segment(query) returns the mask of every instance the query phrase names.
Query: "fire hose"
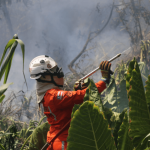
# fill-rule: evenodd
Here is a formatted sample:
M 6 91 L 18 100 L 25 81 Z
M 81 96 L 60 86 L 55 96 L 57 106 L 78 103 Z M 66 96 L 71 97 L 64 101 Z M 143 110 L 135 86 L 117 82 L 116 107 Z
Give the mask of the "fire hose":
M 52 138 L 50 142 L 48 142 L 43 146 L 41 150 L 46 150 L 47 149 L 49 145 L 52 145 L 50 144 L 54 142 L 54 141 L 66 128 L 67 127 L 70 125 L 71 119 L 63 126 L 63 127 L 56 135 L 56 136 Z M 98 67 L 92 71 L 77 81 L 76 84 L 79 83 L 83 82 L 84 80 L 93 74 L 101 68 Z M 109 60 L 107 61 L 111 62 L 117 58 L 121 56 L 120 52 L 119 54 L 118 54 Z

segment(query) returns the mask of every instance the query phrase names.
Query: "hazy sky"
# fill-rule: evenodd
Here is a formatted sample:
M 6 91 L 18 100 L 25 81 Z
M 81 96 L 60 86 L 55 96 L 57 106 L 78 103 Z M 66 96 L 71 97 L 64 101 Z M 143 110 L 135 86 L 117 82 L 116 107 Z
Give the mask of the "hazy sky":
M 28 85 L 30 90 L 35 90 L 35 81 L 29 78 L 29 64 L 32 59 L 36 56 L 46 54 L 53 58 L 53 59 L 57 61 L 58 65 L 62 67 L 65 73 L 69 72 L 68 65 L 71 61 L 82 49 L 85 43 L 87 38 L 90 31 L 95 31 L 102 28 L 109 16 L 112 5 L 112 0 L 107 0 L 103 1 L 99 0 L 43 0 L 30 0 L 26 7 L 22 2 L 20 3 L 13 2 L 10 6 L 6 5 L 11 19 L 12 27 L 14 31 L 14 34 L 17 33 L 19 37 L 25 44 L 25 73 Z M 89 52 L 90 58 L 89 57 L 91 63 L 95 63 L 95 60 L 99 60 L 104 55 L 102 46 L 108 54 L 109 58 L 118 53 L 118 51 L 112 51 L 109 53 L 113 46 L 117 45 L 117 49 L 119 48 L 121 52 L 126 49 L 130 46 L 130 42 L 128 34 L 123 31 L 121 31 L 119 26 L 115 28 L 113 18 L 118 17 L 114 9 L 112 18 L 109 23 L 107 27 L 100 35 L 89 44 L 89 48 L 93 45 L 97 47 L 92 51 Z M 9 77 L 8 82 L 13 82 L 15 83 L 8 89 L 18 91 L 22 89 L 26 90 L 25 84 L 23 88 L 24 79 L 22 73 L 22 56 L 19 44 L 14 57 L 13 62 Z M 10 34 L 3 12 L 0 9 L 0 21 L 1 37 L 0 35 L 1 54 L 2 54 L 4 47 L 8 40 L 12 38 L 13 35 Z M 99 65 L 100 61 L 96 61 L 99 63 L 96 65 Z

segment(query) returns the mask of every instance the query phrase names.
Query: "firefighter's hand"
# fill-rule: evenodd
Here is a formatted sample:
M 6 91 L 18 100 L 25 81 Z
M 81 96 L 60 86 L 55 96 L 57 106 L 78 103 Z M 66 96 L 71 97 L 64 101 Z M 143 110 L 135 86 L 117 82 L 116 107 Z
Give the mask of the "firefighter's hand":
M 82 90 L 88 87 L 89 86 L 85 83 L 75 83 L 74 87 L 75 91 L 80 90 Z
M 112 64 L 108 62 L 110 61 L 102 61 L 100 64 L 99 68 L 101 69 L 102 79 L 102 80 L 107 81 L 105 82 L 109 84 L 110 79 L 110 75 L 114 73 L 110 70 L 111 65 Z

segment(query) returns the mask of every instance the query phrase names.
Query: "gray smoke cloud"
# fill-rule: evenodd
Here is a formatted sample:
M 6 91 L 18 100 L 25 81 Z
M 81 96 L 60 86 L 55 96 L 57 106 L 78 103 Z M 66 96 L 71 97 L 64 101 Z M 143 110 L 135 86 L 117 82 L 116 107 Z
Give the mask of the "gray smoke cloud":
M 69 72 L 68 65 L 71 61 L 82 49 L 85 43 L 88 36 L 89 32 L 99 30 L 103 27 L 109 16 L 111 10 L 112 4 L 112 0 L 107 0 L 103 1 L 95 0 L 89 1 L 91 0 L 54 0 L 29 0 L 26 7 L 23 2 L 17 3 L 14 0 L 11 5 L 6 5 L 11 19 L 12 27 L 14 31 L 25 44 L 25 73 L 29 89 L 30 90 L 35 90 L 35 81 L 29 78 L 29 64 L 32 59 L 37 56 L 45 54 L 48 55 L 57 61 L 58 65 L 62 67 L 65 73 Z M 112 23 L 112 19 L 118 15 L 116 13 L 114 9 L 112 18 L 107 26 L 101 34 L 97 37 L 90 43 L 89 42 L 88 48 L 96 44 L 96 47 L 92 50 L 86 52 L 90 56 L 86 58 L 83 65 L 89 62 L 95 64 L 96 63 L 100 63 L 101 59 L 100 58 L 104 55 L 103 48 L 107 54 L 107 57 L 110 58 L 119 52 L 122 52 L 130 46 L 130 40 L 128 34 L 124 31 L 120 31 L 120 27 L 114 28 Z M 14 84 L 10 87 L 8 91 L 13 90 L 18 91 L 22 89 L 26 90 L 24 83 L 24 79 L 22 73 L 22 56 L 19 44 L 14 56 L 12 67 L 9 76 L 8 82 L 14 82 Z M 1 54 L 2 54 L 4 47 L 7 42 L 14 35 L 10 35 L 10 33 L 3 13 L 0 9 L 0 19 L 1 37 L 0 35 Z M 116 44 L 116 49 L 120 49 L 120 51 L 111 50 Z

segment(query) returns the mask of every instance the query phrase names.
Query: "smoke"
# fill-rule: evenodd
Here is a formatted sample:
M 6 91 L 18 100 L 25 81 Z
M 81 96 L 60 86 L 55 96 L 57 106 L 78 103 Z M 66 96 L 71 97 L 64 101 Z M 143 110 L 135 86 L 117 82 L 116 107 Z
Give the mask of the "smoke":
M 12 2 L 12 4 L 7 6 L 9 13 L 13 30 L 25 44 L 25 67 L 24 69 L 28 85 L 29 91 L 35 89 L 35 81 L 29 78 L 29 64 L 32 59 L 37 56 L 45 54 L 48 55 L 57 61 L 58 65 L 62 67 L 65 73 L 69 72 L 68 65 L 78 54 L 82 49 L 87 39 L 89 32 L 100 30 L 108 19 L 111 10 L 112 4 L 112 0 L 98 1 L 100 0 L 81 0 L 83 1 L 75 0 L 77 1 L 69 0 L 43 0 L 28 0 L 27 6 L 20 2 L 21 3 Z M 112 18 L 107 26 L 101 34 L 90 43 L 89 42 L 88 48 L 94 45 L 95 47 L 94 49 L 88 51 L 89 57 L 85 57 L 84 63 L 82 67 L 87 63 L 93 63 L 96 67 L 101 60 L 100 58 L 104 55 L 102 47 L 103 47 L 106 53 L 108 58 L 110 58 L 119 52 L 121 52 L 126 49 L 130 46 L 130 41 L 129 37 L 126 32 L 120 31 L 120 27 L 114 28 L 112 24 L 113 22 L 113 18 L 117 16 L 117 15 L 114 9 Z M 11 90 L 17 91 L 26 89 L 22 72 L 22 56 L 19 44 L 15 53 L 12 66 L 9 77 L 8 82 L 13 82 L 15 83 L 9 88 L 9 92 Z M 14 36 L 10 34 L 3 14 L 0 10 L 1 15 L 0 16 L 1 38 L 0 36 L 1 54 L 2 54 L 5 44 Z M 111 49 L 116 45 L 116 49 L 120 49 L 119 51 L 115 51 L 115 49 Z M 90 62 L 87 60 L 90 59 Z

